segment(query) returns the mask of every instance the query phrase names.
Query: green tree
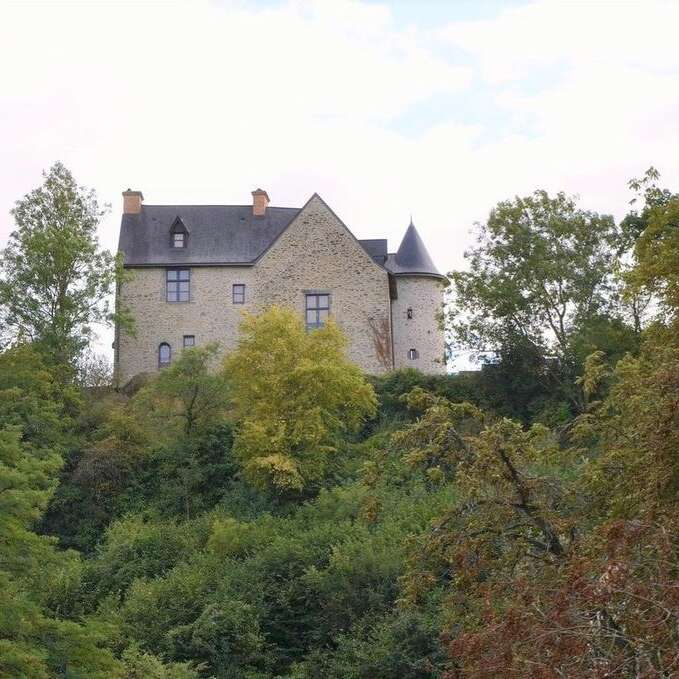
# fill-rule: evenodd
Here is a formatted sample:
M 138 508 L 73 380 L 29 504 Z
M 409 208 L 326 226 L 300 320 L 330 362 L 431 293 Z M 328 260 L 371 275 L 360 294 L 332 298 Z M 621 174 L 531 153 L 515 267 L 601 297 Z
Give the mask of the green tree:
M 40 342 L 56 362 L 73 364 L 90 337 L 93 324 L 112 319 L 108 300 L 118 273 L 115 260 L 108 252 L 99 251 L 96 230 L 105 209 L 101 207 L 93 191 L 77 185 L 71 173 L 60 163 L 56 163 L 44 175 L 44 183 L 18 201 L 12 212 L 17 228 L 11 235 L 0 261 L 0 306 L 3 310 L 5 327 L 11 337 Z
M 645 190 L 646 202 L 641 214 L 643 228 L 636 241 L 634 266 L 627 277 L 633 294 L 641 290 L 654 295 L 659 311 L 655 322 L 645 331 L 638 355 L 628 355 L 617 363 L 614 370 L 607 370 L 592 356 L 583 379 L 588 381 L 590 392 L 599 382 L 606 381 L 611 384 L 607 397 L 578 420 L 578 429 L 588 443 L 592 434 L 599 453 L 597 461 L 592 467 L 589 479 L 602 504 L 612 515 L 630 518 L 651 510 L 655 513 L 675 502 L 679 488 L 679 466 L 676 460 L 679 431 L 676 410 L 676 392 L 679 381 L 679 342 L 676 337 L 679 325 L 679 196 L 651 185 Z
M 222 421 L 229 401 L 228 383 L 224 376 L 214 371 L 216 358 L 219 348 L 217 344 L 211 344 L 206 346 L 184 350 L 171 366 L 165 369 L 136 396 L 134 406 L 137 411 L 145 413 L 144 417 L 162 423 L 162 430 L 179 428 L 185 437 L 189 438 Z
M 33 345 L 21 344 L 0 353 L 0 427 L 13 425 L 21 427 L 23 440 L 43 446 L 63 444 L 68 436 L 68 430 L 79 408 L 81 400 L 78 391 L 70 386 L 64 386 L 60 376 L 60 371 L 49 366 L 43 353 L 37 351 Z
M 96 626 L 84 625 L 55 616 L 48 606 L 55 579 L 72 561 L 72 555 L 56 552 L 53 539 L 38 535 L 33 530 L 33 524 L 40 516 L 45 507 L 56 481 L 55 475 L 61 463 L 60 456 L 49 451 L 30 448 L 20 440 L 20 429 L 6 428 L 0 431 L 0 556 L 0 674 L 4 677 L 26 677 L 30 679 L 53 677 L 95 677 L 100 678 L 121 676 L 120 667 L 109 650 L 103 647 L 106 638 Z
M 495 353 L 517 337 L 534 346 L 542 355 L 554 357 L 563 365 L 561 386 L 571 384 L 575 376 L 571 341 L 580 326 L 593 316 L 609 314 L 614 286 L 614 265 L 623 243 L 620 230 L 611 216 L 578 209 L 574 199 L 560 193 L 553 197 L 540 190 L 529 196 L 501 202 L 492 210 L 486 223 L 479 226 L 478 245 L 468 252 L 469 270 L 450 273 L 456 296 L 451 318 L 456 343 L 482 353 Z M 567 396 L 577 411 L 583 408 L 577 390 L 566 390 Z
M 651 296 L 659 302 L 659 309 L 665 320 L 674 319 L 679 303 L 679 194 L 673 194 L 666 189 L 660 189 L 657 185 L 658 174 L 651 169 L 642 180 L 632 180 L 629 185 L 643 196 L 643 206 L 640 212 L 633 211 L 626 219 L 628 229 L 638 232 L 634 250 L 634 266 L 627 275 L 628 285 L 628 295 L 633 298 L 646 295 Z
M 453 537 L 453 550 L 476 555 L 479 559 L 475 565 L 467 564 L 467 574 L 459 574 L 459 578 L 471 575 L 472 571 L 483 569 L 482 559 L 497 558 L 499 553 L 512 553 L 512 561 L 535 555 L 545 558 L 561 558 L 566 552 L 568 542 L 564 538 L 571 528 L 562 513 L 566 498 L 553 470 L 547 471 L 556 454 L 555 441 L 546 427 L 536 424 L 526 431 L 517 423 L 507 419 L 494 420 L 469 403 L 452 403 L 416 387 L 407 397 L 408 403 L 424 414 L 415 422 L 393 435 L 393 441 L 404 451 L 406 463 L 420 470 L 435 484 L 453 480 L 462 500 L 441 523 L 441 528 L 448 522 L 456 524 L 458 531 Z
M 198 671 L 192 669 L 189 663 L 173 663 L 165 664 L 151 654 L 141 651 L 137 646 L 130 646 L 122 655 L 125 667 L 125 679 L 198 679 L 199 675 Z
M 273 307 L 259 316 L 247 316 L 241 327 L 241 339 L 237 348 L 225 361 L 225 371 L 232 385 L 235 416 L 238 423 L 234 446 L 246 476 L 254 485 L 270 489 L 279 494 L 296 493 L 323 478 L 328 456 L 337 450 L 339 435 L 357 430 L 366 419 L 374 415 L 376 408 L 376 395 L 357 367 L 345 358 L 346 339 L 332 322 L 315 331 L 307 333 L 299 315 L 290 310 Z
M 230 405 L 230 387 L 224 375 L 217 370 L 218 344 L 210 344 L 205 346 L 184 350 L 171 366 L 163 370 L 140 391 L 130 403 L 129 411 L 149 433 L 154 442 L 145 473 L 159 475 L 163 479 L 155 498 L 165 511 L 182 510 L 186 518 L 218 501 L 235 469 L 231 455 L 232 433 L 226 420 Z

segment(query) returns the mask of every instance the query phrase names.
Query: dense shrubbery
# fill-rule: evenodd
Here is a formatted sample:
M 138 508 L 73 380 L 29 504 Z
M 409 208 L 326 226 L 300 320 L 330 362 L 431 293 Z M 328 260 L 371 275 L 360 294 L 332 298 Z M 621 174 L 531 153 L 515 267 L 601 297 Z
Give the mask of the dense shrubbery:
M 0 354 L 0 673 L 1 677 L 302 678 L 673 676 L 677 660 L 679 547 L 677 536 L 679 389 L 677 198 L 654 187 L 652 174 L 636 187 L 644 190 L 644 209 L 629 216 L 619 237 L 633 245 L 623 291 L 597 280 L 598 309 L 572 315 L 558 355 L 499 321 L 485 328 L 498 342 L 490 365 L 476 373 L 431 378 L 406 369 L 368 382 L 343 358 L 341 334 L 333 326 L 307 336 L 295 315 L 276 308 L 247 322 L 242 345 L 224 367 L 214 366 L 214 347 L 189 350 L 132 396 L 86 387 L 75 366 L 50 353 L 49 343 L 17 343 Z M 652 296 L 659 315 L 642 331 L 639 301 Z M 559 218 L 599 223 L 595 216 L 578 214 L 561 196 Z M 505 204 L 493 220 L 512 218 L 515 205 Z M 464 279 L 480 295 L 484 281 Z M 552 204 L 540 193 L 541 210 Z

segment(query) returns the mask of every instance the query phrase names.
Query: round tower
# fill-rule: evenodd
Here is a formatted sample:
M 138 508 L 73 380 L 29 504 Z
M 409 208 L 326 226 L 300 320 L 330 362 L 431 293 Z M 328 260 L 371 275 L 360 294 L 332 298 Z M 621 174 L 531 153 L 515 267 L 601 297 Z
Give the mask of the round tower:
M 439 274 L 412 220 L 396 253 L 388 256 L 385 266 L 394 278 L 395 288 L 391 303 L 394 361 L 395 369 L 411 367 L 428 374 L 445 374 L 447 370 L 445 360 L 445 341 L 441 318 L 443 307 L 443 295 L 446 278 Z

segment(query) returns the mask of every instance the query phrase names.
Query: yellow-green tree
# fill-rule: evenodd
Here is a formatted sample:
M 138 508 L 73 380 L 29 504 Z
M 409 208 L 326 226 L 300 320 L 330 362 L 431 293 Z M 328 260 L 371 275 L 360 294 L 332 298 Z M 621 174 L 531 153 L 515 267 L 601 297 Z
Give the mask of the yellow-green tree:
M 225 369 L 233 390 L 232 395 L 238 426 L 234 447 L 247 479 L 256 486 L 271 490 L 280 495 L 299 491 L 322 478 L 330 455 L 336 451 L 338 434 L 356 431 L 376 411 L 376 399 L 372 386 L 365 381 L 360 369 L 345 358 L 346 339 L 332 321 L 314 332 L 306 332 L 300 317 L 292 311 L 275 306 L 258 316 L 246 315 L 241 327 L 241 339 L 237 348 L 225 361 Z

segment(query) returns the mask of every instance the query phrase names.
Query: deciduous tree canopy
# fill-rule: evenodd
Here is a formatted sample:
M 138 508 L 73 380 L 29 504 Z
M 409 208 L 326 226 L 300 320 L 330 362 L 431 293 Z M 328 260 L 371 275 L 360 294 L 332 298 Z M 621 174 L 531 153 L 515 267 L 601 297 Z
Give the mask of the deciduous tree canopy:
M 45 175 L 43 184 L 19 200 L 12 212 L 16 227 L 0 260 L 0 306 L 3 310 L 4 329 L 11 337 L 44 344 L 50 357 L 65 363 L 72 363 L 87 343 L 94 323 L 110 320 L 112 313 L 108 301 L 116 278 L 116 264 L 109 253 L 99 250 L 96 229 L 106 209 L 99 204 L 94 191 L 78 186 L 71 173 L 60 163 L 55 163 Z
M 246 317 L 241 327 L 242 340 L 225 363 L 226 376 L 233 386 L 233 399 L 238 426 L 234 450 L 243 463 L 246 476 L 259 486 L 282 493 L 299 491 L 322 478 L 329 456 L 336 451 L 340 436 L 355 432 L 367 418 L 375 414 L 376 400 L 372 388 L 364 379 L 359 369 L 344 357 L 345 339 L 334 323 L 330 322 L 318 330 L 307 333 L 299 316 L 290 310 L 274 307 L 259 316 Z

